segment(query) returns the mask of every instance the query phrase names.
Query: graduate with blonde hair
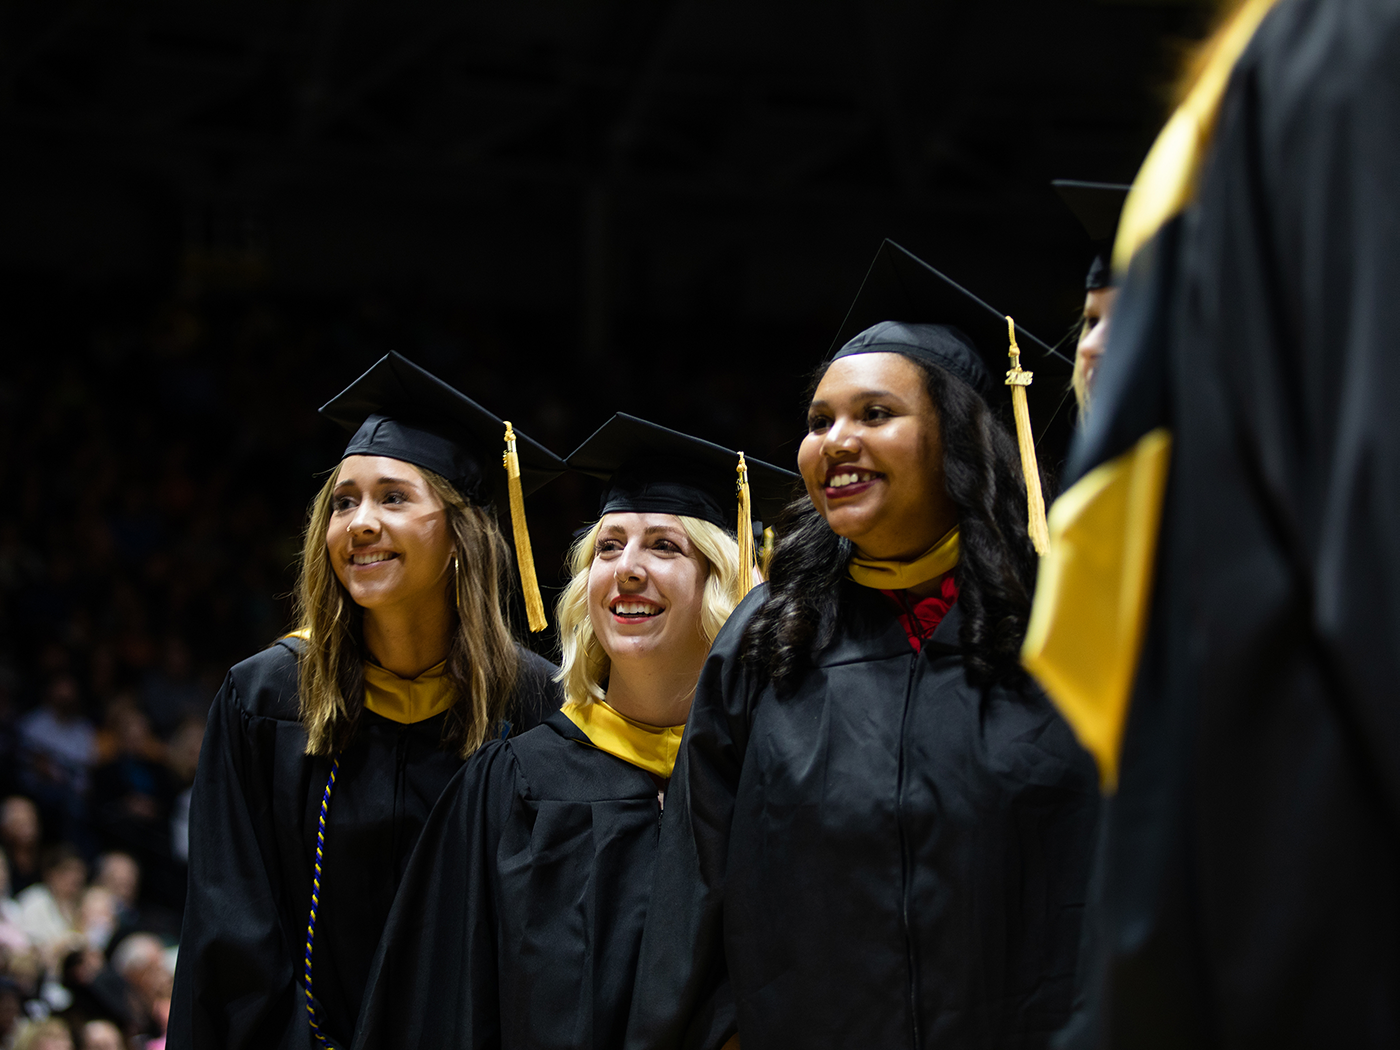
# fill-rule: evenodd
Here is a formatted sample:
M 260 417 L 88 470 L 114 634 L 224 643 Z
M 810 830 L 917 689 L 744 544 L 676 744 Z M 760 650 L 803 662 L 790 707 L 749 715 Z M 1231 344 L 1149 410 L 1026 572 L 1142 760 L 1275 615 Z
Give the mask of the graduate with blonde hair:
M 600 517 L 576 542 L 570 560 L 571 578 L 558 604 L 565 706 L 534 732 L 485 746 L 447 788 L 423 835 L 388 924 L 357 1048 L 620 1047 L 624 1037 L 665 798 L 699 670 L 720 627 L 756 579 L 749 485 L 762 509 L 779 507 L 796 476 L 718 446 L 619 413 L 569 458 L 571 468 L 608 479 Z

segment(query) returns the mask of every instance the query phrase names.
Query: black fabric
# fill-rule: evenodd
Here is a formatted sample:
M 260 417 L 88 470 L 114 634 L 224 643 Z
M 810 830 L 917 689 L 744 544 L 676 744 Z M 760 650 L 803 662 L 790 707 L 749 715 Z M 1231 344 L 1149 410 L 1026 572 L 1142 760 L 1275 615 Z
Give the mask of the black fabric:
M 1007 328 L 1004 314 L 892 240 L 883 241 L 832 344 L 828 356 L 833 357 L 860 334 L 884 321 L 934 323 L 954 329 L 961 340 L 971 345 L 983 359 L 990 376 L 1002 376 L 1009 366 Z M 1017 334 L 1024 368 L 1046 367 L 1049 371 L 1069 371 L 1072 361 L 1018 325 Z
M 965 333 L 956 327 L 933 324 L 909 324 L 885 320 L 858 334 L 840 348 L 831 360 L 864 353 L 887 352 L 900 353 L 947 370 L 986 398 L 992 397 L 995 389 L 991 376 L 976 347 Z
M 172 1003 L 168 1046 L 173 1050 L 226 1048 L 306 1050 L 310 1043 L 301 977 L 320 804 L 331 759 L 304 755 L 306 736 L 298 719 L 296 643 L 288 639 L 233 667 L 212 707 L 191 802 L 190 882 Z M 431 807 L 463 762 L 440 747 L 443 715 L 405 726 L 364 710 L 351 745 L 343 752 L 328 815 L 314 958 L 314 984 L 324 1031 L 339 1045 L 349 1045 L 372 960 L 398 884 Z M 537 724 L 560 703 L 551 665 L 522 649 L 521 681 L 511 718 L 521 730 Z
M 734 533 L 738 522 L 737 485 L 738 452 L 619 411 L 568 456 L 568 468 L 606 482 L 598 516 L 616 512 L 666 513 L 698 518 Z M 763 461 L 745 457 L 753 515 L 771 521 L 781 512 L 799 480 L 796 474 Z
M 451 482 L 467 500 L 482 506 L 490 502 L 504 476 L 501 464 L 505 446 L 505 421 L 398 353 L 390 352 L 319 410 L 321 414 L 354 433 L 341 458 L 353 455 L 385 456 L 431 470 Z M 516 429 L 515 434 L 523 494 L 529 494 L 565 470 L 561 459 Z
M 1156 399 L 1166 404 L 1174 441 L 1151 616 L 1123 745 L 1119 790 L 1107 806 L 1092 902 L 1085 1005 L 1062 1045 L 1074 1047 L 1392 1047 L 1400 1044 L 1400 646 L 1400 560 L 1395 555 L 1400 502 L 1400 372 L 1393 367 L 1400 312 L 1400 8 L 1395 0 L 1280 0 L 1235 70 L 1197 202 L 1156 247 L 1154 267 L 1134 268 L 1120 293 L 1091 426 Z M 1161 372 L 1133 365 L 1151 315 L 1163 320 L 1151 335 Z M 1136 390 L 1127 373 L 1167 391 Z
M 385 931 L 355 1046 L 357 1050 L 500 1047 L 616 1050 L 623 1044 L 661 819 L 657 784 L 650 773 L 594 748 L 572 722 L 557 712 L 532 733 L 486 746 L 449 785 L 424 830 Z
M 1081 223 L 1096 251 L 1085 281 L 1086 290 L 1092 291 L 1113 286 L 1115 282 L 1111 261 L 1114 240 L 1125 199 L 1130 189 L 1128 185 L 1068 180 L 1053 180 L 1052 185 L 1066 205 Z
M 790 697 L 777 695 L 737 659 L 741 633 L 767 587 L 752 592 L 720 633 L 704 667 L 669 795 L 627 1046 L 636 1050 L 718 1046 L 733 1030 L 715 1022 L 732 995 L 744 1050 L 802 1047 L 1042 1047 L 1070 1009 L 1083 899 L 1098 798 L 1095 768 L 1044 696 L 1028 680 L 979 689 L 968 685 L 958 644 L 961 616 L 956 604 L 918 653 L 913 652 L 894 605 L 880 593 L 845 582 L 836 634 Z

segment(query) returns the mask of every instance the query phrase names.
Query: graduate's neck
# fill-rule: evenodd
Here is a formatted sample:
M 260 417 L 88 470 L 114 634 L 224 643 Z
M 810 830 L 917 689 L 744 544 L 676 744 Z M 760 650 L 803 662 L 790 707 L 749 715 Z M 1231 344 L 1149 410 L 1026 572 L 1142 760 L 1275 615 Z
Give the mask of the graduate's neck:
M 687 719 L 704 656 L 703 651 L 696 660 L 663 660 L 652 658 L 611 661 L 606 697 L 607 703 L 622 715 L 647 725 L 666 727 L 684 724 Z
M 399 604 L 365 609 L 363 620 L 363 636 L 366 650 L 374 662 L 401 678 L 412 679 L 446 659 L 449 653 L 455 620 L 445 600 L 441 602 L 416 603 L 410 607 Z

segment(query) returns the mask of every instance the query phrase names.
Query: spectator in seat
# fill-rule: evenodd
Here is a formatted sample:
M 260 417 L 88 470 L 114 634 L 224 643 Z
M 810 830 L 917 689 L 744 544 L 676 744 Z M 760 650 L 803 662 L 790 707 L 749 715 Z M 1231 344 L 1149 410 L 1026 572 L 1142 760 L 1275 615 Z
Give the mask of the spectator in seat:
M 41 825 L 38 810 L 31 799 L 21 796 L 10 796 L 0 806 L 0 844 L 8 860 L 11 892 L 16 894 L 39 880 L 39 855 L 41 839 Z
M 72 948 L 81 946 L 83 939 L 78 924 L 80 902 L 86 880 L 86 865 L 71 845 L 62 844 L 45 849 L 41 863 L 42 880 L 21 892 L 16 899 L 19 906 L 19 924 L 39 951 L 46 970 L 51 973 L 57 973 L 59 960 Z
M 89 772 L 96 756 L 96 735 L 94 727 L 83 714 L 81 696 L 77 680 L 68 672 L 60 672 L 50 680 L 41 705 L 20 721 L 20 784 L 45 813 L 47 820 L 56 822 L 63 839 L 77 842 L 85 829 L 85 801 Z
M 127 1050 L 120 1029 L 109 1020 L 94 1020 L 86 1023 L 82 1029 L 82 1040 L 79 1050 Z

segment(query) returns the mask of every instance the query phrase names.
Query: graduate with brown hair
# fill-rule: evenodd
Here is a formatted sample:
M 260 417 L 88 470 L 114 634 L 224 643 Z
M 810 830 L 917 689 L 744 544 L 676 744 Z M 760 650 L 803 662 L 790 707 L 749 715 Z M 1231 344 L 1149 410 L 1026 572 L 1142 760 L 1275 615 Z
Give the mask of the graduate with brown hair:
M 395 353 L 384 358 L 320 411 L 354 433 L 343 457 L 312 504 L 298 583 L 300 631 L 232 668 L 212 707 L 190 810 L 190 879 L 167 1044 L 174 1050 L 221 1047 L 269 1050 L 350 1045 L 375 949 L 400 879 L 431 807 L 462 762 L 491 738 L 529 728 L 558 706 L 552 665 L 517 644 L 505 619 L 510 556 L 490 505 L 497 487 L 508 487 L 513 502 L 563 470 L 562 461 L 454 389 Z M 528 548 L 517 528 L 517 552 L 528 567 Z

